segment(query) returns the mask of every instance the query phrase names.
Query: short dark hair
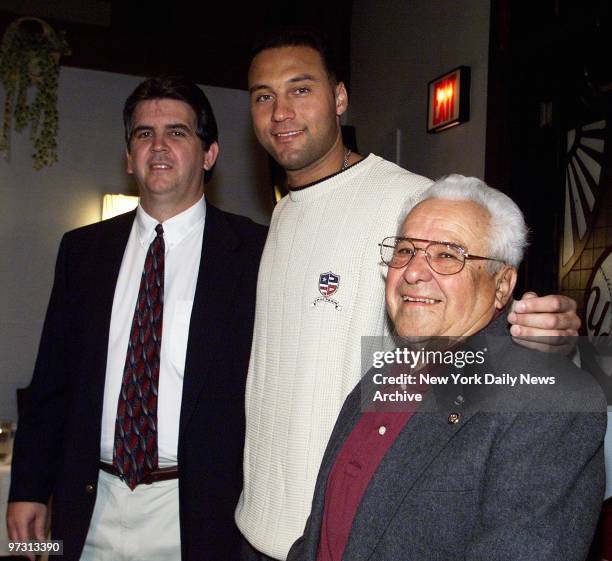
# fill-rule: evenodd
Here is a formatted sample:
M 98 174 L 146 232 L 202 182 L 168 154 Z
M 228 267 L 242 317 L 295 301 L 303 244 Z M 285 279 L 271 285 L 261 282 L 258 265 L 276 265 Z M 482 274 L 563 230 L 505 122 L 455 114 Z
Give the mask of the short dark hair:
M 210 148 L 211 144 L 218 141 L 218 132 L 217 123 L 210 102 L 204 93 L 195 83 L 183 76 L 160 76 L 147 79 L 138 85 L 125 102 L 123 112 L 123 118 L 126 143 L 129 151 L 132 129 L 132 117 L 137 104 L 143 101 L 158 99 L 173 99 L 187 103 L 192 109 L 196 116 L 196 134 L 201 140 L 205 151 Z
M 257 54 L 265 50 L 277 48 L 297 46 L 308 47 L 318 52 L 321 58 L 324 67 L 331 81 L 335 83 L 341 80 L 339 73 L 337 61 L 334 51 L 330 47 L 328 39 L 324 34 L 309 27 L 302 26 L 296 27 L 285 27 L 269 30 L 255 43 L 251 53 L 251 63 Z

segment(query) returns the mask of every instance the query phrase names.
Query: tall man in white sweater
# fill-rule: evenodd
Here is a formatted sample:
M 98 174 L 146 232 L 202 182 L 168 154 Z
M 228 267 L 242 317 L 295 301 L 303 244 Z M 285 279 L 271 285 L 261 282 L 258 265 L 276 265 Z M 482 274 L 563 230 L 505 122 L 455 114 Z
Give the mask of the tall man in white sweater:
M 376 244 L 397 230 L 397 218 L 402 209 L 417 202 L 422 191 L 430 185 L 430 180 L 409 172 L 372 154 L 364 158 L 348 150 L 341 139 L 340 118 L 349 105 L 345 85 L 336 78 L 325 45 L 311 34 L 291 33 L 273 38 L 254 55 L 249 72 L 249 86 L 254 130 L 261 144 L 286 171 L 291 191 L 275 208 L 259 272 L 254 336 L 246 395 L 245 485 L 236 512 L 236 521 L 246 541 L 243 545 L 243 560 L 285 559 L 291 544 L 303 531 L 321 458 L 342 403 L 361 376 L 361 336 L 383 335 L 385 328 L 384 281 Z M 542 298 L 524 297 L 510 317 L 515 335 L 532 335 L 539 326 L 558 329 L 555 334 L 575 334 L 579 326 L 573 301 L 557 295 Z

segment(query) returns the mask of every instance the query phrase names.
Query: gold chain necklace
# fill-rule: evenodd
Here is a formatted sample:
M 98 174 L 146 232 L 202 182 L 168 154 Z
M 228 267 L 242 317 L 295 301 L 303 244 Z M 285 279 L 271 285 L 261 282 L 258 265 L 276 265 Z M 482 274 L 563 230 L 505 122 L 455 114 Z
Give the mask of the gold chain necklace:
M 346 154 L 345 152 L 343 163 L 340 171 L 345 171 L 343 170 L 347 169 L 349 162 L 349 158 L 351 154 L 351 150 L 349 149 L 347 149 Z

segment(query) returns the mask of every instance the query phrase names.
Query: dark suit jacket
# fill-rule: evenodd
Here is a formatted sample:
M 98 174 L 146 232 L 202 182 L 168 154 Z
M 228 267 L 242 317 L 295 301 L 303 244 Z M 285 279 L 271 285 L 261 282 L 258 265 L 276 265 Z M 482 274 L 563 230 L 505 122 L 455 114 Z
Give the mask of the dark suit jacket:
M 110 320 L 116 281 L 134 217 L 134 212 L 67 233 L 61 242 L 52 293 L 46 317 L 26 411 L 20 419 L 14 449 L 10 501 L 35 501 L 46 503 L 52 496 L 52 536 L 64 540 L 64 560 L 78 559 L 84 543 L 96 497 L 104 384 Z M 267 229 L 243 217 L 226 213 L 207 203 L 200 269 L 192 311 L 187 348 L 178 445 L 180 516 L 183 561 L 235 559 L 240 537 L 232 516 L 242 487 L 242 459 L 244 435 L 244 390 L 251 344 L 258 267 Z
M 487 348 L 488 361 L 474 372 L 546 375 L 558 376 L 556 386 L 524 386 L 514 390 L 477 386 L 433 386 L 419 411 L 410 419 L 379 465 L 365 492 L 353 522 L 342 560 L 427 561 L 502 561 L 579 561 L 586 556 L 603 498 L 604 479 L 602 445 L 606 422 L 604 397 L 589 376 L 576 368 L 563 357 L 517 348 L 508 337 L 489 338 L 471 348 Z M 317 555 L 327 480 L 338 453 L 360 417 L 362 393 L 371 394 L 372 389 L 367 383 L 361 389 L 359 384 L 346 400 L 329 441 L 318 476 L 310 515 L 303 536 L 292 547 L 287 561 L 314 561 Z M 460 414 L 459 423 L 448 422 L 451 412 Z

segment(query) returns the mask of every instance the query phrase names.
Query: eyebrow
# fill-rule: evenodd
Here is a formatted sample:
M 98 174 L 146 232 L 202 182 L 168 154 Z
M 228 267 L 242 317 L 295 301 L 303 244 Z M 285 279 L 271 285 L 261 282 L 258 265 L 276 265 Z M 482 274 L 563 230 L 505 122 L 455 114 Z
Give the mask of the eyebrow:
M 189 126 L 183 123 L 172 123 L 164 126 L 164 130 L 182 130 L 186 132 L 193 132 L 193 129 Z M 131 132 L 132 137 L 139 132 L 148 130 L 152 130 L 154 127 L 150 125 L 140 125 L 133 128 Z
M 319 81 L 314 75 L 308 74 L 302 74 L 292 77 L 284 82 L 290 84 L 302 82 L 307 81 L 317 82 Z M 271 89 L 271 87 L 267 85 L 262 83 L 263 84 L 256 84 L 249 88 L 249 94 L 263 89 Z
M 445 245 L 451 245 L 459 247 L 467 252 L 467 247 L 464 243 L 459 241 L 443 240 L 427 240 L 420 238 L 405 236 L 399 236 L 399 238 L 411 241 L 426 242 L 433 243 L 437 243 Z
M 296 76 L 288 80 L 289 83 L 292 83 L 304 81 L 314 81 L 314 82 L 318 81 L 316 77 L 310 74 L 302 74 L 297 76 Z

